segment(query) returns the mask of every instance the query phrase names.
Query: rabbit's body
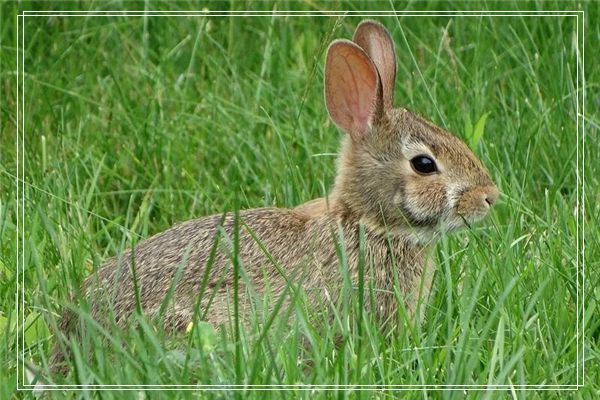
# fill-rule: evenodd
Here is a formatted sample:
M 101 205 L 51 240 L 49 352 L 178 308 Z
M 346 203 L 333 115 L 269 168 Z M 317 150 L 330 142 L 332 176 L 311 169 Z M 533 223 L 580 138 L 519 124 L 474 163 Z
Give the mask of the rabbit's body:
M 294 209 L 265 208 L 239 212 L 239 253 L 234 253 L 235 221 L 233 215 L 207 217 L 183 223 L 138 244 L 120 256 L 112 259 L 86 281 L 85 288 L 95 318 L 101 319 L 111 309 L 122 324 L 138 305 L 145 314 L 162 316 L 167 326 L 182 329 L 192 321 L 196 308 L 200 316 L 215 324 L 225 323 L 232 317 L 233 303 L 234 259 L 239 260 L 239 307 L 241 318 L 248 319 L 253 292 L 259 300 L 266 291 L 276 296 L 299 285 L 306 291 L 309 302 L 329 301 L 336 306 L 346 277 L 357 285 L 359 265 L 364 265 L 365 288 L 373 288 L 374 297 L 364 296 L 367 311 L 375 309 L 379 321 L 395 320 L 399 293 L 411 315 L 421 296 L 429 293 L 432 272 L 427 259 L 428 251 L 439 235 L 483 218 L 499 194 L 484 166 L 464 143 L 444 130 L 406 110 L 392 106 L 396 69 L 394 47 L 390 36 L 383 26 L 373 21 L 363 21 L 356 30 L 353 41 L 335 40 L 328 49 L 325 72 L 325 100 L 330 117 L 346 134 L 338 162 L 338 169 L 334 187 L 327 199 L 313 200 Z M 359 264 L 361 225 L 364 229 L 364 264 Z M 74 319 L 66 312 L 61 326 L 68 331 Z M 213 246 L 218 232 L 222 232 L 219 246 Z M 340 261 L 340 245 L 344 250 L 344 262 Z
M 155 317 L 163 307 L 164 319 L 167 326 L 182 330 L 192 321 L 195 308 L 206 321 L 216 325 L 227 324 L 232 319 L 234 278 L 233 257 L 236 225 L 234 215 L 230 213 L 224 216 L 218 215 L 187 221 L 142 242 L 118 257 L 111 258 L 86 284 L 89 297 L 92 301 L 92 317 L 102 319 L 103 305 L 110 305 L 118 322 L 125 323 L 139 302 L 145 313 Z M 260 306 L 266 285 L 272 298 L 271 307 L 290 282 L 294 285 L 300 285 L 315 302 L 324 300 L 337 304 L 345 275 L 355 283 L 358 279 L 360 251 L 359 225 L 354 218 L 348 218 L 347 211 L 333 205 L 328 208 L 325 199 L 318 199 L 293 209 L 265 208 L 241 211 L 238 218 L 238 256 L 240 268 L 239 291 L 239 303 L 242 317 L 247 317 L 251 302 L 254 307 Z M 394 282 L 399 282 L 401 292 L 408 294 L 407 306 L 410 311 L 414 308 L 418 292 L 412 293 L 411 288 L 419 289 L 426 256 L 425 246 L 402 237 L 394 237 L 365 227 L 364 244 L 365 287 L 373 287 L 380 319 L 389 321 L 397 307 L 394 291 Z M 345 263 L 340 265 L 338 250 L 344 245 Z M 173 291 L 169 306 L 162 306 L 169 290 Z M 429 290 L 430 278 L 424 281 L 424 291 Z M 276 237 L 271 232 L 280 232 Z

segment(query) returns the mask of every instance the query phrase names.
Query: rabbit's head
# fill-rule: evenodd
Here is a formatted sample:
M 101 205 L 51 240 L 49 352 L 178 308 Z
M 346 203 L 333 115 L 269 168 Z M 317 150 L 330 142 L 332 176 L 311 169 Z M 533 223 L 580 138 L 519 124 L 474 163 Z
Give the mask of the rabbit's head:
M 330 46 L 327 53 L 325 76 L 325 94 L 327 109 L 332 119 L 347 135 L 339 161 L 338 172 L 332 197 L 334 207 L 360 220 L 372 229 L 399 232 L 420 243 L 429 241 L 435 233 L 451 230 L 483 218 L 498 196 L 498 191 L 482 163 L 462 141 L 430 122 L 402 108 L 392 108 L 396 70 L 395 51 L 391 37 L 383 25 L 366 19 L 357 27 L 353 40 L 336 40 Z

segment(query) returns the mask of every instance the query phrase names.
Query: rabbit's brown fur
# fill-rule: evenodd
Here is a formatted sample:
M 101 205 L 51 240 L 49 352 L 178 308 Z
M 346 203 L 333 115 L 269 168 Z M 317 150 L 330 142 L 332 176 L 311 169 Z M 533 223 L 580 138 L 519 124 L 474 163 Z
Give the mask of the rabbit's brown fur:
M 310 299 L 326 299 L 336 305 L 343 281 L 341 267 L 345 267 L 352 281 L 357 283 L 359 267 L 359 225 L 365 225 L 365 279 L 377 289 L 373 307 L 382 321 L 392 319 L 397 309 L 394 282 L 398 282 L 397 290 L 404 295 L 408 312 L 414 312 L 420 287 L 426 296 L 431 283 L 431 265 L 427 260 L 428 251 L 440 234 L 483 217 L 499 194 L 484 167 L 464 143 L 442 129 L 406 110 L 391 108 L 396 68 L 393 44 L 385 28 L 373 21 L 364 21 L 357 29 L 353 42 L 338 39 L 328 48 L 325 87 L 328 110 L 335 123 L 347 133 L 338 162 L 338 172 L 334 187 L 328 199 L 316 199 L 293 209 L 264 208 L 239 212 L 239 257 L 245 277 L 240 279 L 240 308 L 242 316 L 247 316 L 252 292 L 262 294 L 267 286 L 274 296 L 282 294 L 288 283 L 301 284 Z M 141 242 L 120 256 L 111 259 L 84 283 L 94 318 L 100 318 L 109 304 L 120 323 L 125 323 L 137 305 L 132 268 L 133 259 L 141 308 L 147 314 L 156 315 L 172 284 L 176 282 L 170 306 L 165 311 L 165 324 L 181 330 L 191 321 L 216 235 L 221 237 L 204 290 L 199 309 L 208 321 L 217 325 L 230 320 L 232 306 L 234 215 L 229 213 L 223 218 L 218 215 L 188 221 Z M 432 174 L 421 174 L 414 169 L 412 158 L 424 154 L 435 161 L 438 171 Z M 337 242 L 345 246 L 347 265 L 341 265 L 336 249 Z M 62 327 L 68 331 L 73 318 L 65 313 Z M 212 291 L 217 294 L 209 306 Z
M 201 312 L 207 308 L 213 289 L 217 293 L 207 314 L 207 320 L 217 325 L 228 322 L 231 315 L 233 284 L 233 267 L 231 262 L 233 249 L 234 214 L 227 214 L 222 224 L 220 215 L 189 221 L 174 227 L 135 246 L 134 255 L 128 249 L 121 257 L 110 259 L 99 272 L 87 282 L 89 296 L 93 299 L 111 299 L 111 305 L 119 319 L 125 322 L 136 306 L 132 272 L 129 260 L 134 259 L 141 306 L 149 316 L 157 313 L 166 294 L 173 282 L 178 280 L 172 300 L 173 307 L 167 309 L 167 316 L 175 319 L 169 322 L 178 328 L 185 328 L 191 319 L 202 283 L 202 279 L 215 236 L 220 227 L 227 233 L 221 240 L 220 250 L 216 253 L 200 307 Z M 358 224 L 340 208 L 315 214 L 307 214 L 302 209 L 296 210 L 265 208 L 241 212 L 239 216 L 239 258 L 242 262 L 244 273 L 252 283 L 252 290 L 261 293 L 268 282 L 274 297 L 282 293 L 288 281 L 301 282 L 304 289 L 310 292 L 315 290 L 334 303 L 342 285 L 335 242 L 343 235 L 350 276 L 357 281 L 358 267 Z M 425 246 L 370 230 L 367 226 L 365 237 L 365 258 L 374 262 L 366 264 L 377 266 L 397 265 L 402 292 L 407 293 L 419 282 L 425 258 Z M 393 293 L 393 268 L 376 268 L 373 272 L 376 288 Z M 396 309 L 394 302 L 382 297 L 378 304 L 386 317 Z M 248 307 L 251 299 L 247 297 L 245 279 L 240 279 L 240 308 Z M 97 314 L 103 301 L 93 300 L 92 314 Z M 273 264 L 273 260 L 284 267 L 283 276 Z M 181 275 L 178 279 L 175 274 L 181 265 Z

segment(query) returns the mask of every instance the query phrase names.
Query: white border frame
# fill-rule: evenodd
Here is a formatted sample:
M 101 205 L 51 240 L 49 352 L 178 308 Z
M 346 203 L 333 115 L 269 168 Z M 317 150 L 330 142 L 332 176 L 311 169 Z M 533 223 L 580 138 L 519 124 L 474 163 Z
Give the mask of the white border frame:
M 87 390 L 91 389 L 122 390 L 243 390 L 251 391 L 262 390 L 268 391 L 279 390 L 353 390 L 357 391 L 372 390 L 414 390 L 418 389 L 439 390 L 576 390 L 585 386 L 585 196 L 585 87 L 585 34 L 580 35 L 580 15 L 582 28 L 585 32 L 585 10 L 549 11 L 545 10 L 524 12 L 511 10 L 505 11 L 463 11 L 314 11 L 310 12 L 298 11 L 92 11 L 23 11 L 17 15 L 17 60 L 16 169 L 17 203 L 16 267 L 17 345 L 23 353 L 16 353 L 17 367 L 17 391 L 25 391 L 39 389 L 39 385 L 25 384 L 25 307 L 23 291 L 24 285 L 24 270 L 25 240 L 21 242 L 21 253 L 19 254 L 19 232 L 25 238 L 24 228 L 25 214 L 25 178 L 24 174 L 25 128 L 24 124 L 25 96 L 25 16 L 55 16 L 59 17 L 82 16 L 137 16 L 141 17 L 180 16 L 267 16 L 307 16 L 311 17 L 329 16 L 361 16 L 368 17 L 391 16 L 474 16 L 483 17 L 506 16 L 559 16 L 576 17 L 576 97 L 576 131 L 577 136 L 576 163 L 577 202 L 576 207 L 576 323 L 577 358 L 576 363 L 576 384 L 557 385 L 551 384 L 519 384 L 515 385 L 503 384 L 446 384 L 438 385 L 422 384 L 392 385 L 370 385 L 366 384 L 348 385 L 316 384 L 262 385 L 201 385 L 150 385 L 122 384 L 100 385 L 55 385 L 43 384 L 43 390 Z M 19 219 L 19 199 L 22 207 Z M 19 328 L 19 313 L 21 317 L 21 332 Z M 580 218 L 582 223 L 580 240 Z M 580 299 L 580 279 L 581 281 L 581 302 Z M 19 260 L 21 260 L 21 270 L 19 270 Z M 580 332 L 580 314 L 582 319 Z M 581 269 L 579 262 L 581 256 Z

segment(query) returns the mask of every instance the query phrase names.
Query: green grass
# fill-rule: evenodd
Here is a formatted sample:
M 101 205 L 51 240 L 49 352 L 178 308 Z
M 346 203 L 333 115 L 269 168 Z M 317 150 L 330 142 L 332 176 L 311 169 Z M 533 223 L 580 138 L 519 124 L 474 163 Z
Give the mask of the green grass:
M 386 340 L 367 316 L 358 320 L 360 297 L 353 295 L 332 326 L 318 330 L 297 292 L 296 318 L 290 330 L 276 317 L 265 331 L 258 315 L 251 328 L 227 335 L 197 322 L 188 333 L 173 337 L 140 317 L 139 326 L 121 330 L 88 322 L 70 372 L 57 381 L 66 384 L 433 384 L 577 384 L 578 343 L 585 334 L 586 387 L 572 392 L 529 392 L 519 389 L 468 393 L 469 397 L 595 398 L 600 392 L 598 361 L 600 324 L 594 316 L 600 294 L 599 276 L 598 109 L 599 70 L 592 57 L 600 34 L 594 3 L 539 2 L 497 3 L 428 2 L 394 3 L 398 10 L 582 9 L 586 11 L 586 149 L 577 154 L 575 17 L 377 17 L 392 33 L 397 46 L 398 74 L 395 103 L 412 109 L 472 143 L 504 195 L 487 222 L 442 240 L 436 249 L 437 273 L 422 325 L 408 320 Z M 123 8 L 122 2 L 85 2 L 11 3 L 1 5 L 0 250 L 0 364 L 0 398 L 29 396 L 15 391 L 18 359 L 45 371 L 55 336 L 56 318 L 86 276 L 129 243 L 161 231 L 180 221 L 230 210 L 267 206 L 290 207 L 327 193 L 335 177 L 335 158 L 341 135 L 328 119 L 323 100 L 323 54 L 332 38 L 349 38 L 361 17 L 27 17 L 25 23 L 24 181 L 21 205 L 16 200 L 16 14 L 21 10 L 107 10 Z M 225 2 L 153 2 L 147 9 L 275 10 L 393 10 L 393 3 Z M 24 258 L 25 354 L 17 340 L 15 298 L 17 255 Z M 245 392 L 248 397 L 394 397 L 394 392 L 296 392 Z M 578 252 L 586 257 L 586 302 L 576 290 L 582 281 L 575 270 Z M 428 393 L 435 398 L 464 398 L 462 390 Z M 585 248 L 577 247 L 577 220 L 586 227 Z M 139 397 L 137 392 L 103 392 L 105 398 Z M 77 397 L 79 392 L 47 392 L 47 398 Z M 17 249 L 16 215 L 26 216 Z M 299 335 L 306 335 L 312 344 L 307 350 L 298 346 Z M 424 390 L 404 393 L 409 398 L 428 397 Z M 585 194 L 577 184 L 577 173 L 586 179 Z M 127 9 L 144 9 L 144 3 L 126 2 Z M 234 397 L 233 391 L 215 392 L 215 397 Z M 345 340 L 337 349 L 332 343 L 339 335 Z M 580 200 L 587 206 L 575 214 Z

